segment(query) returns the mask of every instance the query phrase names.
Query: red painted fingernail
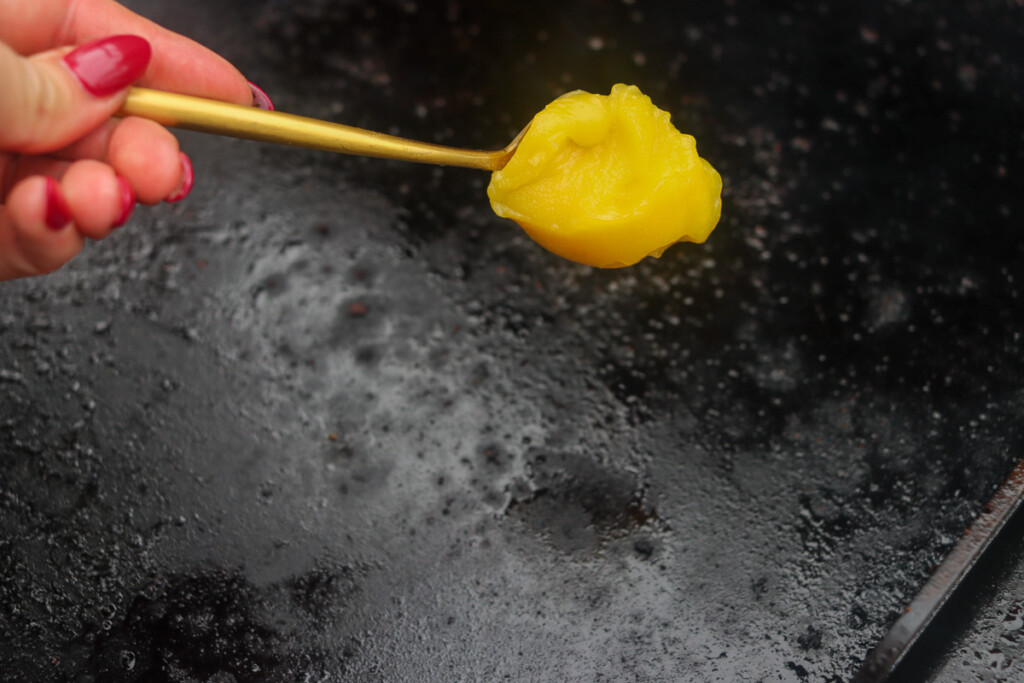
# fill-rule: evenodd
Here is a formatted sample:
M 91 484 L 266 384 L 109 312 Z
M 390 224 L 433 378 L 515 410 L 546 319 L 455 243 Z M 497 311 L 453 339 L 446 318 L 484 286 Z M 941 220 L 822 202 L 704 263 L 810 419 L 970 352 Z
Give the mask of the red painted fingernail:
M 47 176 L 45 195 L 46 206 L 45 221 L 48 228 L 53 231 L 60 231 L 70 223 L 71 219 L 71 214 L 70 209 L 62 193 L 59 185 L 55 179 Z
M 251 89 L 253 97 L 253 106 L 260 109 L 270 111 L 274 111 L 275 107 L 272 101 L 265 91 L 251 81 L 247 81 Z
M 112 94 L 128 86 L 142 75 L 148 66 L 152 53 L 151 46 L 145 39 L 130 35 L 121 35 L 104 38 L 82 45 L 64 57 L 64 61 L 90 94 L 101 97 Z
M 179 202 L 189 195 L 194 185 L 194 172 L 192 164 L 189 158 L 184 152 L 180 152 L 180 156 L 182 169 L 182 181 L 177 190 L 164 201 L 171 203 Z
M 124 178 L 118 177 L 118 179 L 121 189 L 122 208 L 121 213 L 113 225 L 114 229 L 124 225 L 133 213 L 136 203 L 136 197 L 130 185 Z

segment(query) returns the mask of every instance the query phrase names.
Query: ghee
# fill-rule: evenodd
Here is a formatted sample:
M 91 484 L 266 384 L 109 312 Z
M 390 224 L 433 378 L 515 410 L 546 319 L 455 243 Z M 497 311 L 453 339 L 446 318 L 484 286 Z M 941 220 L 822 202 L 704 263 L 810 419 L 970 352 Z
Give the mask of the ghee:
M 617 84 L 608 97 L 577 91 L 563 95 L 537 114 L 507 166 L 493 173 L 487 193 L 496 214 L 516 221 L 532 239 L 559 256 L 603 269 L 632 265 L 647 256 L 659 257 L 668 247 L 680 241 L 704 242 L 720 218 L 722 179 L 715 169 L 697 154 L 695 139 L 675 129 L 667 112 L 659 109 L 637 87 Z

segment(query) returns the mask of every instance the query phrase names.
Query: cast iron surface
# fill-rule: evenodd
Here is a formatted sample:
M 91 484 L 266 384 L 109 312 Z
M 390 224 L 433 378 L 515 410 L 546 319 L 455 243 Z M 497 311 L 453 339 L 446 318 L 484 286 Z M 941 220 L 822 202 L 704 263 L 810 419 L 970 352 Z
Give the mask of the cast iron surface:
M 130 6 L 221 51 L 270 92 L 281 109 L 448 144 L 500 147 L 548 100 L 570 88 L 605 91 L 616 81 L 636 83 L 666 109 L 726 178 L 723 221 L 706 245 L 685 245 L 630 270 L 596 271 L 556 259 L 489 212 L 485 176 L 190 135 L 182 138 L 197 167 L 198 187 L 183 205 L 139 212 L 130 225 L 54 276 L 0 286 L 0 680 L 546 680 L 841 681 L 849 678 L 1024 452 L 1022 249 L 1023 10 L 1017 2 L 700 3 L 378 2 L 139 0 Z M 934 680 L 1017 680 L 1024 668 L 1020 546 L 1004 540 L 989 586 L 947 640 L 948 656 L 926 660 Z
M 897 667 L 888 680 L 893 683 L 928 680 L 949 681 L 1013 681 L 1019 679 L 1024 671 L 1024 640 L 1020 637 L 1024 622 L 1024 545 L 1019 541 L 1024 534 L 1024 514 L 1018 512 L 958 587 L 953 597 L 938 614 Z
M 991 548 L 1024 501 L 1024 458 L 1017 464 L 992 498 L 982 509 L 978 516 L 956 544 L 946 555 L 925 584 L 869 656 L 854 678 L 852 683 L 873 683 L 887 680 L 895 668 L 905 657 L 911 648 L 926 631 L 944 605 L 948 603 L 980 560 Z M 1015 541 L 1019 537 L 1010 535 Z

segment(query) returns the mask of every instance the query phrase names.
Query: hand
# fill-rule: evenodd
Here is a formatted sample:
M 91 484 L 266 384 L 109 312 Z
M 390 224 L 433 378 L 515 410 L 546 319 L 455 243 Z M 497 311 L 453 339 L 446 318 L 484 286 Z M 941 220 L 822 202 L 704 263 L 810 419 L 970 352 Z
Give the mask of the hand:
M 80 251 L 86 238 L 101 239 L 126 221 L 137 201 L 146 204 L 182 200 L 192 186 L 192 168 L 174 136 L 159 124 L 139 118 L 112 119 L 132 83 L 169 91 L 272 108 L 265 96 L 222 58 L 192 41 L 160 27 L 110 0 L 0 0 L 0 163 L 0 280 L 51 272 L 61 267 Z

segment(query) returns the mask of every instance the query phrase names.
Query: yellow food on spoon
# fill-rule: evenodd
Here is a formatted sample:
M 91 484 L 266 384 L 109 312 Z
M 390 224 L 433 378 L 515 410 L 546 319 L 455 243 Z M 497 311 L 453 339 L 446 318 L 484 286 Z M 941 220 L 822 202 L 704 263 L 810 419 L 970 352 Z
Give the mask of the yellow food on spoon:
M 530 237 L 553 253 L 580 263 L 606 268 L 630 266 L 647 256 L 658 256 L 678 241 L 703 242 L 717 224 L 721 211 L 721 177 L 709 163 L 698 156 L 694 137 L 680 133 L 671 123 L 669 114 L 657 108 L 637 87 L 617 84 L 607 97 L 575 90 L 554 101 L 534 118 L 514 155 L 504 168 L 493 173 L 487 192 L 495 212 L 520 224 Z

